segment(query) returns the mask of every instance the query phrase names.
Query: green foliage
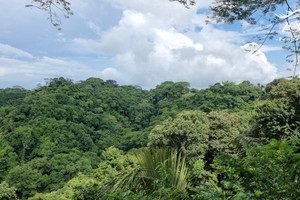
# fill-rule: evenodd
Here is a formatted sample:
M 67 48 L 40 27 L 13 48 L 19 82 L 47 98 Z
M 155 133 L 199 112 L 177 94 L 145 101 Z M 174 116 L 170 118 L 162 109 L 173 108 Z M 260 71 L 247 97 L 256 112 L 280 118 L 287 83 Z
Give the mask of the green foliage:
M 150 91 L 143 90 L 137 86 L 119 86 L 115 81 L 92 78 L 77 83 L 61 77 L 52 79 L 45 86 L 22 93 L 23 89 L 17 89 L 17 94 L 0 92 L 4 99 L 11 99 L 10 103 L 5 103 L 0 106 L 0 174 L 1 188 L 5 193 L 23 199 L 102 199 L 219 199 L 294 199 L 298 194 L 297 185 L 299 170 L 297 166 L 299 154 L 299 102 L 300 81 L 296 78 L 291 80 L 279 79 L 267 85 L 265 90 L 260 86 L 255 86 L 246 81 L 239 84 L 228 82 L 213 85 L 205 90 L 190 89 L 187 82 L 165 82 Z M 267 141 L 273 138 L 279 139 L 283 142 Z M 292 143 L 283 141 L 291 138 Z M 150 147 L 144 148 L 148 143 Z M 165 150 L 171 148 L 176 150 Z
M 186 166 L 186 158 L 182 154 L 175 151 L 168 150 L 164 149 L 143 149 L 134 153 L 138 164 L 140 168 L 140 172 L 139 179 L 143 178 L 144 186 L 147 187 L 152 187 L 146 184 L 149 180 L 152 185 L 155 184 L 155 187 L 162 188 L 162 187 L 167 188 L 175 188 L 181 192 L 185 192 L 188 185 L 187 181 L 187 177 L 188 169 Z
M 219 111 L 221 112 L 211 112 L 207 115 L 209 120 L 209 137 L 208 148 L 206 152 L 205 159 L 207 163 L 207 165 L 211 164 L 214 157 L 220 152 L 224 152 L 233 153 L 234 149 L 233 144 L 233 142 L 235 138 L 239 132 L 239 120 L 237 115 L 228 113 L 223 111 Z
M 289 137 L 291 133 L 292 128 L 291 123 L 295 116 L 295 111 L 289 107 L 286 103 L 282 103 L 276 100 L 271 101 L 269 100 L 259 104 L 258 104 L 255 110 L 256 111 L 255 120 L 257 124 L 253 132 L 254 136 L 262 138 L 270 139 L 275 138 L 275 139 L 282 140 Z
M 25 165 L 19 166 L 16 167 L 11 170 L 10 171 L 6 177 L 5 181 L 6 180 L 8 184 L 16 188 L 18 196 L 21 199 L 26 199 L 31 196 L 35 194 L 37 192 L 44 192 L 46 187 L 50 182 L 49 176 L 48 175 L 46 170 L 45 172 L 44 166 L 40 168 L 38 167 L 40 166 L 35 166 L 35 162 L 38 162 L 36 159 Z M 39 160 L 39 161 L 43 161 L 44 160 Z
M 102 182 L 106 182 L 111 180 L 117 177 L 125 172 L 132 170 L 133 164 L 134 164 L 131 158 L 123 153 L 122 151 L 116 148 L 112 147 L 110 147 L 103 152 L 101 156 L 101 161 L 98 168 L 95 171 L 95 178 L 100 181 Z
M 299 130 L 296 130 L 293 134 L 292 138 L 291 138 L 294 144 L 300 146 L 300 134 Z
M 124 195 L 124 198 L 131 196 L 131 192 L 127 193 L 122 193 L 130 190 L 138 194 L 135 196 L 140 196 L 144 190 L 149 197 L 157 197 L 155 199 L 184 199 L 188 185 L 187 179 L 188 169 L 186 165 L 185 158 L 182 154 L 177 152 L 177 151 L 165 149 L 156 149 L 144 148 L 134 152 L 135 158 L 137 163 L 137 167 L 121 176 L 114 179 L 104 189 L 102 193 L 102 197 L 109 193 L 108 199 L 117 199 Z
M 134 105 L 130 108 L 132 116 L 130 116 L 134 121 L 137 125 L 136 129 L 139 129 L 147 127 L 148 123 L 149 124 L 154 111 L 154 106 L 150 102 L 146 100 L 142 100 L 138 105 Z
M 300 90 L 300 79 L 298 78 L 294 78 L 290 80 L 284 79 L 279 79 L 278 83 L 273 87 L 271 88 L 269 93 L 272 100 L 273 99 L 284 99 L 287 101 L 292 102 L 290 103 L 295 104 L 299 103 L 296 101 L 299 99 L 300 93 L 299 88 Z
M 17 159 L 17 155 L 14 151 L 14 150 L 3 137 L 0 131 L 0 181 L 2 181 L 5 176 L 10 169 L 18 165 Z
M 119 191 L 109 194 L 108 198 L 106 199 L 111 200 L 153 200 L 156 198 L 151 197 L 141 193 L 142 194 L 136 194 L 130 191 L 122 192 Z
M 226 199 L 224 195 L 223 190 L 218 185 L 218 180 L 216 174 L 215 174 L 210 171 L 205 170 L 205 162 L 201 159 L 196 161 L 193 165 L 192 170 L 189 177 L 190 181 L 193 185 L 191 188 L 191 195 L 192 199 L 200 200 L 211 199 Z
M 0 107 L 2 107 L 10 105 L 16 105 L 20 104 L 22 100 L 26 95 L 26 94 L 28 91 L 23 88 L 19 86 L 15 86 L 12 88 L 0 89 Z
M 5 181 L 0 184 L 0 200 L 17 200 L 16 189 L 17 188 L 11 187 L 5 182 Z
M 147 137 L 150 130 L 142 132 L 143 127 L 148 127 L 152 113 L 151 106 L 146 97 L 147 92 L 139 88 L 131 86 L 118 86 L 115 81 L 104 81 L 100 79 L 91 78 L 76 84 L 69 79 L 59 78 L 50 79 L 46 86 L 26 92 L 26 97 L 22 97 L 18 102 L 9 107 L 0 107 L 0 128 L 1 132 L 0 143 L 1 150 L 0 151 L 0 180 L 4 179 L 12 168 L 21 164 L 25 165 L 36 157 L 46 157 L 51 166 L 50 171 L 48 172 L 51 182 L 44 190 L 36 189 L 28 189 L 28 193 L 25 196 L 31 195 L 38 191 L 55 190 L 62 187 L 66 182 L 76 176 L 78 172 L 88 174 L 92 173 L 92 169 L 97 168 L 100 160 L 99 156 L 103 150 L 113 145 L 123 149 L 128 150 L 134 147 L 141 147 L 147 145 Z M 3 99 L 16 98 L 9 93 L 5 93 Z M 25 191 L 26 185 L 19 187 L 19 191 Z M 39 188 L 39 183 L 34 183 L 35 186 L 27 186 L 34 188 Z M 127 144 L 125 138 L 133 142 Z M 40 180 L 36 177 L 32 182 Z M 140 112 L 145 112 L 141 116 Z M 139 107 L 135 108 L 136 105 L 140 105 Z M 138 132 L 142 134 L 133 134 Z M 29 172 L 33 171 L 29 168 Z M 141 120 L 146 122 L 141 123 Z
M 166 99 L 167 100 L 172 102 L 173 101 L 176 99 L 180 98 L 183 95 L 189 92 L 189 90 L 190 84 L 186 82 L 179 82 L 175 83 L 170 81 L 167 81 L 157 86 L 156 87 L 154 90 L 151 90 L 151 98 L 154 104 L 159 104 L 159 102 Z
M 255 137 L 258 137 L 268 139 L 273 139 L 282 140 L 290 137 L 295 130 L 299 127 L 300 123 L 300 79 L 296 78 L 291 80 L 281 79 L 270 84 L 269 84 L 268 88 L 269 100 L 263 101 L 258 104 L 255 109 L 256 113 L 255 117 L 256 125 L 254 128 L 252 135 Z
M 127 151 L 131 149 L 135 149 L 141 148 L 147 146 L 148 138 L 149 133 L 151 129 L 151 127 L 147 127 L 149 128 L 142 130 L 144 131 L 136 131 L 130 132 L 121 137 L 121 148 Z
M 52 191 L 53 190 L 57 189 L 63 186 L 65 182 L 76 176 L 79 172 L 81 172 L 85 174 L 91 174 L 92 172 L 92 163 L 91 159 L 93 159 L 93 157 L 89 157 L 88 154 L 82 154 L 82 155 L 78 152 L 71 152 L 73 153 L 64 154 L 60 154 L 53 156 L 50 160 L 50 161 L 52 165 L 51 171 L 52 183 L 50 186 Z
M 255 99 L 259 98 L 262 93 L 262 89 L 258 86 L 253 86 L 249 81 L 245 81 L 239 84 L 236 84 L 232 82 L 217 83 L 213 85 L 206 89 L 201 90 L 191 97 L 192 105 L 190 108 L 197 108 L 203 110 L 204 112 L 208 112 L 220 110 L 229 109 L 235 111 L 244 110 L 248 110 L 248 111 L 252 109 L 254 104 L 253 105 Z
M 300 194 L 299 185 L 299 170 L 300 154 L 297 152 L 298 148 L 290 144 L 289 140 L 285 142 L 280 142 L 276 140 L 271 140 L 270 143 L 262 148 L 252 148 L 247 157 L 240 159 L 224 154 L 216 159 L 215 166 L 217 169 L 216 173 L 222 178 L 221 185 L 227 196 L 233 196 L 240 193 L 246 193 L 251 194 L 257 199 L 297 199 Z
M 187 155 L 189 163 L 193 163 L 197 159 L 203 157 L 205 153 L 208 148 L 209 132 L 209 122 L 206 114 L 200 111 L 184 111 L 178 115 L 175 119 L 170 118 L 166 120 L 161 124 L 156 126 L 151 132 L 149 136 L 149 145 L 152 146 L 165 147 L 169 147 L 177 149 Z
M 200 158 L 205 158 L 207 168 L 211 164 L 214 157 L 219 152 L 233 152 L 233 141 L 239 130 L 239 124 L 237 115 L 227 113 L 223 111 L 219 112 L 213 112 L 206 114 L 201 111 L 185 111 L 177 115 L 176 119 L 168 119 L 161 124 L 156 126 L 151 132 L 149 136 L 149 146 L 168 147 L 175 148 L 185 153 L 189 160 L 190 165 Z
M 64 187 L 56 191 L 50 193 L 44 194 L 38 193 L 33 197 L 29 198 L 29 200 L 81 200 L 94 200 L 101 184 L 97 181 L 91 178 L 89 178 L 81 174 L 79 176 L 74 178 L 67 183 L 66 183 Z
M 32 145 L 33 140 L 31 139 L 32 137 L 32 133 L 31 128 L 27 127 L 19 126 L 21 127 L 16 128 L 7 138 L 13 146 L 19 153 L 19 156 L 18 154 L 19 161 L 23 162 L 25 159 L 26 154 Z
M 212 174 L 205 170 L 205 162 L 201 159 L 199 159 L 193 164 L 191 172 L 189 178 L 191 182 L 192 182 L 195 187 L 195 185 L 197 186 L 206 184 L 206 179 L 210 178 L 214 178 Z

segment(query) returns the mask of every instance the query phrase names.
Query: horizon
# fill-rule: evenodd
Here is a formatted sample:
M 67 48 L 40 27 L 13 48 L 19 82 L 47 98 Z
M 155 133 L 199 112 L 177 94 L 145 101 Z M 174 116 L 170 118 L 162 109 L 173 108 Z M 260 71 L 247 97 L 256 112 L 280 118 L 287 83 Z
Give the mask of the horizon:
M 230 80 L 220 82 L 216 82 L 205 87 L 199 88 L 195 87 L 192 85 L 187 81 L 172 81 L 168 80 L 161 82 L 156 85 L 152 87 L 144 87 L 139 85 L 127 84 L 119 84 L 118 81 L 114 80 L 111 81 L 116 81 L 117 86 L 120 87 L 132 86 L 133 87 L 139 87 L 143 90 L 145 90 L 149 91 L 166 82 L 171 82 L 175 83 L 182 82 L 187 82 L 190 86 L 187 88 L 200 90 L 205 89 L 206 89 L 214 85 L 219 84 L 224 85 L 224 83 L 233 83 L 237 85 L 242 83 L 243 82 L 251 82 L 249 83 L 255 86 L 265 86 L 275 80 L 275 79 L 265 84 L 258 83 L 254 83 L 250 81 L 246 80 L 239 82 L 230 81 Z M 89 77 L 84 80 L 78 80 L 76 81 L 66 77 L 55 77 L 53 78 L 45 78 L 43 84 L 41 83 L 32 88 L 28 88 L 24 87 L 21 85 L 14 85 L 10 87 L 0 87 L 0 89 L 3 89 L 19 88 L 27 90 L 33 90 L 37 89 L 41 87 L 48 87 L 48 85 L 52 80 L 53 79 L 63 78 L 64 79 L 69 80 L 74 84 L 79 84 L 91 78 L 94 78 L 103 80 L 105 82 L 110 80 L 112 79 L 109 79 L 105 80 L 98 77 Z M 283 77 L 281 78 L 289 79 L 289 77 Z

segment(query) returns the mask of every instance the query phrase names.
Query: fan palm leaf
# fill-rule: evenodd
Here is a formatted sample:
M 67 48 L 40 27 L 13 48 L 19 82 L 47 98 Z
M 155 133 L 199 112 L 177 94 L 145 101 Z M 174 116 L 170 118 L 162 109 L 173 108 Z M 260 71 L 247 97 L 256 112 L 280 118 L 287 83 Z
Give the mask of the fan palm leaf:
M 155 188 L 155 184 L 159 183 L 161 187 L 169 188 L 173 188 L 179 191 L 184 193 L 188 185 L 187 177 L 188 173 L 188 169 L 186 165 L 186 157 L 180 153 L 174 150 L 168 149 L 161 149 L 157 148 L 153 149 L 148 148 L 144 148 L 134 152 L 134 156 L 138 165 L 138 167 L 127 173 L 117 179 L 113 180 L 107 184 L 106 189 L 102 192 L 105 194 L 119 190 L 130 190 L 135 192 L 140 191 L 148 192 L 152 193 Z

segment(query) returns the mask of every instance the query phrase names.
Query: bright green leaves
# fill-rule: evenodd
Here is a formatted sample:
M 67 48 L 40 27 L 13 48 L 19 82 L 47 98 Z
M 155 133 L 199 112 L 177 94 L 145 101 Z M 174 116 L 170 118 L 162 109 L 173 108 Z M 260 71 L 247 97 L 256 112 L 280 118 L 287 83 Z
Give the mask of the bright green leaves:
M 50 179 L 47 173 L 49 168 L 48 164 L 46 160 L 41 158 L 41 159 L 37 158 L 24 165 L 15 167 L 11 170 L 10 171 L 6 177 L 5 181 L 6 180 L 8 184 L 16 188 L 18 194 L 21 199 L 26 199 L 31 196 L 35 194 L 36 192 L 40 192 L 45 191 L 45 189 L 50 182 Z
M 17 155 L 14 151 L 14 150 L 9 144 L 3 137 L 1 131 L 0 134 L 0 180 L 1 182 L 10 169 L 18 165 L 17 159 Z
M 95 171 L 95 175 L 96 179 L 102 182 L 105 182 L 115 178 L 119 175 L 129 171 L 132 169 L 133 165 L 133 161 L 127 155 L 123 155 L 124 153 L 120 150 L 113 147 L 110 147 L 103 152 L 101 156 L 101 161 L 98 168 Z
M 149 136 L 149 146 L 168 147 L 177 149 L 187 155 L 189 163 L 191 163 L 200 158 L 203 157 L 208 146 L 209 134 L 208 136 L 209 128 L 209 122 L 206 114 L 200 111 L 186 111 L 181 113 L 174 119 L 170 118 L 166 120 L 161 124 L 156 126 L 151 132 Z
M 137 165 L 133 169 L 126 172 L 123 175 L 112 180 L 104 190 L 102 194 L 102 198 L 106 197 L 108 193 L 111 193 L 108 199 L 119 199 L 120 195 L 131 196 L 131 192 L 127 194 L 122 192 L 131 191 L 137 194 L 141 194 L 136 196 L 144 196 L 145 193 L 150 199 L 164 199 L 184 199 L 187 197 L 188 179 L 188 169 L 186 165 L 186 159 L 183 154 L 173 150 L 167 149 L 160 149 L 156 148 L 152 149 L 148 148 L 145 148 L 134 151 L 134 159 Z
M 9 187 L 9 186 L 5 181 L 0 184 L 0 199 L 3 200 L 17 200 L 16 189 L 17 188 L 11 187 Z
M 188 198 L 201 199 L 252 199 L 258 198 L 280 199 L 280 195 L 293 200 L 299 192 L 290 188 L 298 188 L 299 156 L 295 148 L 289 143 L 272 142 L 264 147 L 261 141 L 276 138 L 282 140 L 290 139 L 291 134 L 294 144 L 299 146 L 299 135 L 296 129 L 299 125 L 299 79 L 288 80 L 282 79 L 268 84 L 264 92 L 262 87 L 253 85 L 246 81 L 239 84 L 228 82 L 213 85 L 203 90 L 190 89 L 187 82 L 165 82 L 149 92 L 135 86 L 118 86 L 116 82 L 93 78 L 77 83 L 61 78 L 50 80 L 47 86 L 27 92 L 26 97 L 16 104 L 0 108 L 0 182 L 5 180 L 9 185 L 2 185 L 6 192 L 15 187 L 18 197 L 25 199 L 37 193 L 51 193 L 45 194 L 36 194 L 33 199 L 97 199 L 103 193 L 109 199 L 184 199 Z M 140 148 L 133 156 L 131 149 Z M 170 148 L 178 150 L 173 152 L 163 148 Z M 261 148 L 249 148 L 259 144 Z M 149 148 L 141 148 L 146 146 L 149 141 Z M 119 149 L 129 151 L 127 154 Z M 250 129 L 252 134 L 247 134 Z
M 280 140 L 287 138 L 291 135 L 291 131 L 295 126 L 291 123 L 295 116 L 295 110 L 285 103 L 277 100 L 269 101 L 269 100 L 262 103 L 258 104 L 255 110 L 256 112 L 255 119 L 257 124 L 255 129 L 253 132 L 254 136 L 258 137 L 262 139 L 264 138 L 269 139 L 274 138 Z
M 155 87 L 155 89 L 151 90 L 151 99 L 154 104 L 156 104 L 160 101 L 164 99 L 166 99 L 169 101 L 174 101 L 174 100 L 179 98 L 184 94 L 188 93 L 189 91 L 190 84 L 186 82 L 177 82 L 175 83 L 171 81 L 167 81 Z
M 282 140 L 290 137 L 293 133 L 300 125 L 300 79 L 296 78 L 290 80 L 280 79 L 271 83 L 267 85 L 269 96 L 269 100 L 263 101 L 258 103 L 255 109 L 256 113 L 255 117 L 256 125 L 254 129 L 252 134 L 256 137 L 264 138 L 269 139 L 276 138 L 274 139 Z
M 156 149 L 158 148 L 152 149 L 146 148 L 135 152 L 135 157 L 139 166 L 140 173 L 145 182 L 144 186 L 150 188 L 155 185 L 156 189 L 162 188 L 171 188 L 179 190 L 181 192 L 185 192 L 188 186 L 187 178 L 188 170 L 186 163 L 186 158 L 183 154 L 173 150 L 163 149 Z M 147 185 L 147 183 L 152 185 Z
M 177 149 L 187 155 L 188 161 L 191 165 L 197 160 L 205 157 L 208 165 L 211 163 L 214 157 L 218 152 L 223 151 L 231 152 L 234 149 L 232 143 L 239 129 L 238 119 L 235 114 L 229 114 L 225 112 L 213 112 L 206 114 L 201 111 L 184 111 L 175 118 L 174 119 L 170 118 L 155 127 L 151 132 L 149 136 L 149 146 L 168 147 Z
M 227 151 L 233 150 L 232 142 L 236 136 L 240 129 L 239 120 L 238 116 L 234 114 L 230 114 L 224 111 L 219 111 L 221 112 L 211 112 L 207 115 L 209 120 L 209 149 L 219 152 L 223 151 Z
M 197 108 L 203 110 L 204 112 L 208 112 L 227 109 L 235 111 L 244 110 L 249 110 L 253 109 L 253 105 L 255 100 L 260 97 L 262 93 L 262 89 L 260 87 L 252 85 L 249 81 L 245 81 L 239 84 L 236 84 L 232 82 L 217 83 L 213 85 L 206 89 L 203 89 L 198 92 L 191 98 L 193 103 L 191 108 Z
M 79 174 L 79 176 L 75 178 L 74 178 L 67 183 L 66 183 L 64 187 L 56 191 L 50 193 L 44 194 L 38 193 L 33 197 L 28 199 L 31 200 L 82 200 L 94 200 L 98 191 L 100 186 L 99 182 L 93 179 L 88 177 L 81 174 Z
M 17 127 L 14 131 L 9 134 L 9 137 L 7 134 L 6 137 L 7 139 L 14 148 L 19 154 L 18 153 L 18 158 L 19 162 L 24 163 L 28 154 L 28 152 L 31 148 L 33 144 L 34 141 L 32 139 L 32 129 L 28 127 L 24 126 Z
M 228 195 L 234 195 L 243 192 L 250 194 L 258 199 L 296 199 L 300 194 L 299 176 L 300 172 L 299 164 L 300 160 L 300 155 L 297 151 L 297 148 L 288 142 L 280 142 L 275 140 L 271 140 L 270 143 L 262 148 L 253 148 L 249 151 L 249 155 L 244 158 L 237 158 L 224 154 L 218 157 L 215 161 L 214 167 L 217 169 L 216 172 L 222 178 L 221 185 Z

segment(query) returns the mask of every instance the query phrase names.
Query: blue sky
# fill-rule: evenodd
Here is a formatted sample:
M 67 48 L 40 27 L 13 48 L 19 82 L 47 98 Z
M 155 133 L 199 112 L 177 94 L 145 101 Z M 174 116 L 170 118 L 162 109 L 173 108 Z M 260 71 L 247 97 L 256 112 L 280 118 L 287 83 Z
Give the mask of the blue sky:
M 243 46 L 250 40 L 256 28 L 245 25 L 241 27 L 239 22 L 233 25 L 206 25 L 205 21 L 211 1 L 199 1 L 195 7 L 187 9 L 178 3 L 160 0 L 72 0 L 72 10 L 76 14 L 69 19 L 62 19 L 62 30 L 58 31 L 50 24 L 47 13 L 40 10 L 25 8 L 25 4 L 31 2 L 21 2 L 18 0 L 0 1 L 0 88 L 10 87 L 14 85 L 20 85 L 26 88 L 35 88 L 39 83 L 43 84 L 45 78 L 50 78 L 62 76 L 73 79 L 74 81 L 83 80 L 89 77 L 98 77 L 106 80 L 111 78 L 121 84 L 139 85 L 145 88 L 151 88 L 164 81 L 189 81 L 193 87 L 202 88 L 220 81 L 231 81 L 240 82 L 247 79 L 255 83 L 266 83 L 287 73 L 283 70 L 287 67 L 284 55 L 279 42 L 270 42 L 255 55 L 247 52 Z

